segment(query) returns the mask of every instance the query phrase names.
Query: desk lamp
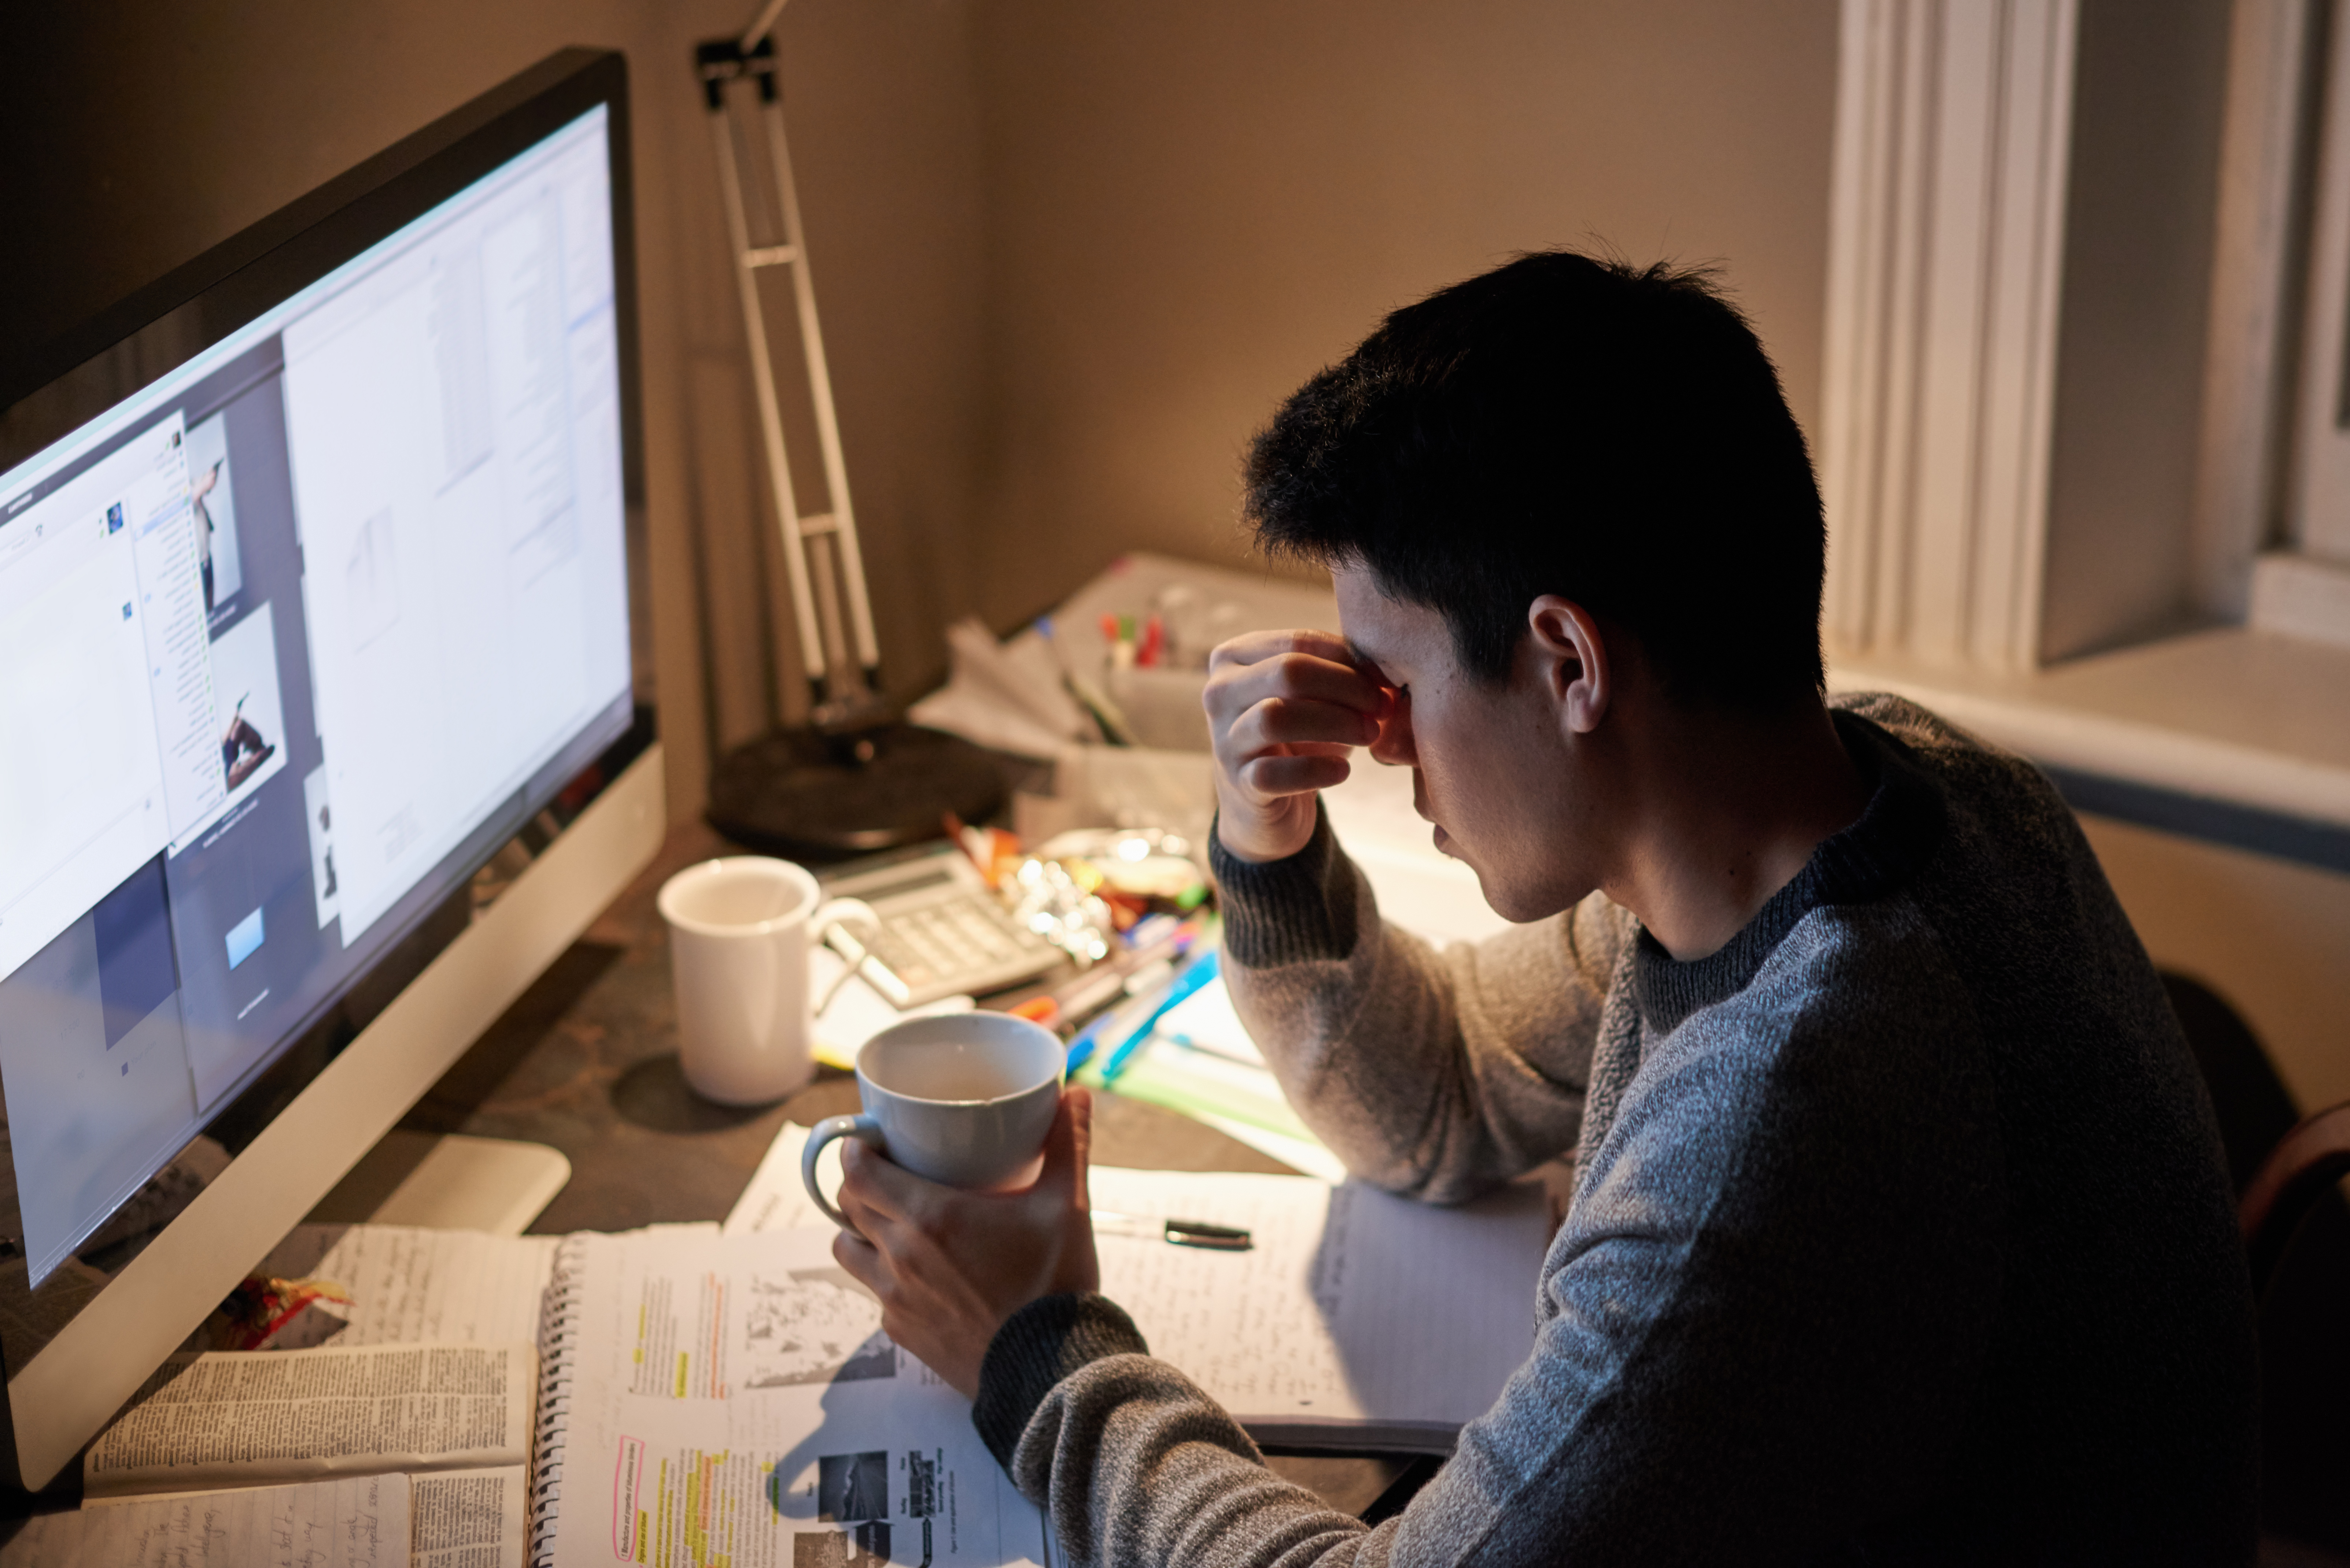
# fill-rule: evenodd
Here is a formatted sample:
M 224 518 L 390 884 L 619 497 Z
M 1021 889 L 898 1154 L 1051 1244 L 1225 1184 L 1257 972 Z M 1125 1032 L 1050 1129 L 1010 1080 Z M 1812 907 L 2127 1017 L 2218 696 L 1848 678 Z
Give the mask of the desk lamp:
M 802 859 L 824 860 L 885 849 L 938 835 L 946 814 L 980 821 L 1000 808 L 1005 790 L 999 767 L 986 753 L 958 737 L 897 721 L 882 694 L 879 651 L 787 149 L 772 29 L 786 0 L 768 0 L 742 36 L 702 43 L 694 54 L 718 160 L 725 212 L 794 623 L 812 701 L 808 725 L 770 732 L 722 757 L 712 777 L 707 818 L 719 832 L 754 848 Z M 789 268 L 829 511 L 803 515 L 796 502 L 759 286 L 760 272 Z M 733 85 L 746 79 L 755 87 L 756 117 L 764 132 L 780 244 L 754 243 Z

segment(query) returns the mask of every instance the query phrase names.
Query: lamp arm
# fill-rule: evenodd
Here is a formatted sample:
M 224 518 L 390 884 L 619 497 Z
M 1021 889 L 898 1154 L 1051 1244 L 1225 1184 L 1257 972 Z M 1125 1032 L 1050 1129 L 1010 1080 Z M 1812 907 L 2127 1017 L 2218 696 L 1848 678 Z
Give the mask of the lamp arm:
M 745 55 L 749 54 L 770 31 L 788 0 L 764 0 L 756 18 L 743 33 L 738 41 L 739 47 Z

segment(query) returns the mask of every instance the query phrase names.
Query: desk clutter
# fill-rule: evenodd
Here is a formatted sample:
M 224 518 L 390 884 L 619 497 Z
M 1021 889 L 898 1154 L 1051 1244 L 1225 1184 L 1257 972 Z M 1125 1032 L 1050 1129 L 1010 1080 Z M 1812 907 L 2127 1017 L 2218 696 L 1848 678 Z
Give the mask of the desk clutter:
M 799 1173 L 808 1130 L 785 1124 L 725 1222 L 554 1238 L 371 1225 L 297 1226 L 188 1349 L 163 1366 L 84 1456 L 82 1511 L 36 1519 L 0 1552 L 0 1566 L 213 1561 L 500 1568 L 567 1563 L 1045 1565 L 1057 1556 L 1040 1513 L 1012 1489 L 972 1428 L 968 1404 L 880 1333 L 879 1304 L 831 1261 L 833 1228 L 811 1204 Z M 1003 645 L 975 625 L 955 630 L 955 680 L 914 715 L 1006 750 L 1055 758 L 1055 794 L 1016 801 L 1015 832 L 960 826 L 947 844 L 837 869 L 822 892 L 868 905 L 879 929 L 837 925 L 806 954 L 816 1060 L 844 1069 L 873 1034 L 915 1016 L 971 1011 L 976 992 L 1061 1035 L 1072 1080 L 1186 1115 L 1304 1174 L 1281 1176 L 1093 1168 L 1090 1184 L 1104 1291 L 1129 1311 L 1156 1354 L 1183 1368 L 1265 1445 L 1408 1454 L 1448 1453 L 1461 1425 L 1490 1407 L 1532 1346 L 1528 1299 L 1551 1229 L 1543 1189 L 1524 1183 L 1459 1210 L 1434 1210 L 1357 1184 L 1292 1110 L 1227 992 L 1203 846 L 1212 802 L 1197 711 L 1205 648 L 1250 624 L 1335 624 L 1315 591 L 1139 556 L 1120 562 L 1050 618 Z M 1388 916 L 1437 941 L 1493 930 L 1472 875 L 1429 846 L 1403 772 L 1363 766 L 1324 804 Z M 820 1153 L 824 1189 L 838 1186 L 837 1144 Z
M 9 1565 L 268 1560 L 274 1543 L 310 1542 L 291 1560 L 359 1568 L 506 1568 L 566 1563 L 1045 1565 L 1057 1561 L 1040 1513 L 1013 1490 L 972 1427 L 968 1403 L 879 1332 L 879 1305 L 832 1262 L 833 1230 L 810 1205 L 798 1173 L 807 1129 L 786 1123 L 726 1221 L 556 1238 L 364 1225 L 297 1227 L 256 1271 L 267 1282 L 312 1287 L 259 1349 L 185 1354 L 170 1362 L 85 1455 L 83 1511 L 37 1519 L 0 1556 Z M 1129 1309 L 1153 1347 L 1231 1407 L 1262 1443 L 1443 1454 L 1531 1349 L 1529 1299 L 1549 1230 L 1541 1189 L 1522 1185 L 1450 1211 L 1309 1178 L 1094 1168 L 1104 1291 Z M 1244 1248 L 1182 1244 L 1200 1233 L 1245 1232 Z

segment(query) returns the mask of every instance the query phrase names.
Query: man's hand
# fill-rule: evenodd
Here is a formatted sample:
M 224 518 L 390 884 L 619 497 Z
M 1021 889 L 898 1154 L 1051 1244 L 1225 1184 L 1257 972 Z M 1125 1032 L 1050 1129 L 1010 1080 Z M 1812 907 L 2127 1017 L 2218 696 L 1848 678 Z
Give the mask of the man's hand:
M 1266 862 L 1296 854 L 1311 837 L 1315 820 L 1315 793 L 1347 779 L 1350 750 L 1376 741 L 1393 698 L 1376 674 L 1357 664 L 1344 639 L 1320 630 L 1248 633 L 1220 645 L 1212 651 L 1203 701 L 1210 722 L 1219 808 L 1218 836 L 1228 852 L 1243 861 Z
M 1091 1101 L 1087 1089 L 1066 1089 L 1045 1143 L 1043 1172 L 1030 1188 L 1011 1193 L 977 1193 L 948 1188 L 913 1176 L 854 1139 L 841 1140 L 845 1178 L 839 1202 L 859 1233 L 838 1235 L 832 1248 L 837 1262 L 880 1298 L 885 1333 L 968 1397 L 975 1397 L 983 1355 L 995 1334 L 1017 1309 L 1045 1295 L 1092 1292 L 1099 1282 L 1087 1183 Z

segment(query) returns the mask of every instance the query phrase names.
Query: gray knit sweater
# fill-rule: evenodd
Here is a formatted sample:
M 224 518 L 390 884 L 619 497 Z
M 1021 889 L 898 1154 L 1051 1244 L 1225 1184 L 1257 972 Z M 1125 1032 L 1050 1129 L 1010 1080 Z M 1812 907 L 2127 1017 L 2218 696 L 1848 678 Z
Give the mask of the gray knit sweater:
M 1045 1506 L 1073 1560 L 1118 1564 L 2251 1561 L 2255 1521 L 2254 1356 L 2251 1297 L 2207 1100 L 2153 972 L 2071 815 L 2039 774 L 1895 698 L 1840 699 L 1837 729 L 1873 785 L 1869 805 L 1719 954 L 1681 964 L 1605 899 L 1442 955 L 1381 923 L 1368 888 L 1324 827 L 1297 857 L 1263 866 L 1220 858 L 1233 999 L 1302 1116 L 1361 1179 L 1439 1203 L 1459 1200 L 1571 1147 L 1580 1159 L 1573 1204 L 1542 1269 L 1534 1354 L 1405 1513 L 1371 1531 L 1273 1476 L 1242 1430 L 1102 1298 L 1051 1297 L 1014 1317 L 988 1351 L 975 1421 L 1022 1490 Z

